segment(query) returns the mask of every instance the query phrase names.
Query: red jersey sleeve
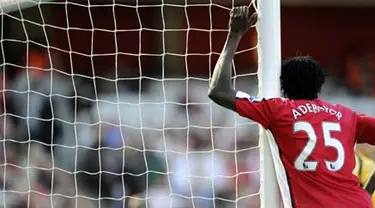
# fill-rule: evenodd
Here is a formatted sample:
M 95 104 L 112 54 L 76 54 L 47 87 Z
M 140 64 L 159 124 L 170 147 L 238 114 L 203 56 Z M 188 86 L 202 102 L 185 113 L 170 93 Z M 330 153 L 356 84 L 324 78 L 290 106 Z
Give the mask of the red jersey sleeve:
M 360 115 L 357 115 L 356 134 L 356 138 L 358 143 L 366 143 L 370 144 L 375 145 L 375 118 L 362 114 L 358 114 Z
M 269 129 L 271 123 L 274 119 L 274 116 L 272 112 L 272 106 L 274 102 L 274 99 L 259 99 L 255 97 L 249 95 L 243 92 L 239 91 L 238 91 L 236 95 L 236 97 L 235 108 L 237 113 L 242 116 L 248 118 L 261 124 L 265 129 Z

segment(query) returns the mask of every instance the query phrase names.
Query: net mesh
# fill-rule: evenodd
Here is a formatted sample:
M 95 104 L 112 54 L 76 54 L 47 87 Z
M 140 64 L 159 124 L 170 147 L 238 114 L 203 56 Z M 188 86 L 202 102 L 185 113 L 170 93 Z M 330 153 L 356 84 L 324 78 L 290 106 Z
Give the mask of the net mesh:
M 138 0 L 44 1 L 31 0 L 27 3 L 33 7 L 23 8 L 22 1 L 12 1 L 11 7 L 1 7 L 1 111 L 0 183 L 1 187 L 0 207 L 177 207 L 259 207 L 259 173 L 258 126 L 212 103 L 207 97 L 208 83 L 226 37 L 230 9 L 237 5 L 250 5 L 254 11 L 256 4 L 249 0 L 222 1 L 218 0 L 166 0 L 142 1 Z M 236 88 L 257 94 L 257 35 L 254 27 L 243 37 L 234 60 L 234 81 Z

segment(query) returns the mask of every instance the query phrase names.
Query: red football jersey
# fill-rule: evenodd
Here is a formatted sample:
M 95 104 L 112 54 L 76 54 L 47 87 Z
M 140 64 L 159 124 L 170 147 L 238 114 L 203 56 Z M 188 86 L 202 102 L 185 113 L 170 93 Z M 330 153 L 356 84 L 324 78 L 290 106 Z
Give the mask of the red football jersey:
M 237 112 L 241 115 L 259 123 L 273 134 L 270 144 L 278 150 L 278 155 L 272 155 L 277 160 L 274 164 L 282 164 L 281 168 L 277 166 L 279 185 L 283 200 L 284 207 L 319 208 L 325 207 L 330 208 L 372 208 L 370 197 L 360 186 L 358 178 L 353 173 L 355 166 L 355 143 L 366 142 L 375 145 L 375 119 L 364 115 L 360 115 L 352 110 L 341 105 L 333 104 L 319 100 L 291 100 L 279 98 L 267 99 L 257 99 L 242 92 L 238 92 L 235 106 Z

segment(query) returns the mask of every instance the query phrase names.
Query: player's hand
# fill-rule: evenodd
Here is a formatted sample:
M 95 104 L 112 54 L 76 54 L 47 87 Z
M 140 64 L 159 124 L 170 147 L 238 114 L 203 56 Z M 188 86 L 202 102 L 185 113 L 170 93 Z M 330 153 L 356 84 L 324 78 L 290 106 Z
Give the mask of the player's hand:
M 249 15 L 249 7 L 247 6 L 242 6 L 238 7 L 235 7 L 231 10 L 230 15 L 230 21 L 229 23 L 230 33 L 234 35 L 239 35 L 241 36 L 246 33 L 251 26 L 257 21 L 257 17 L 256 13 L 253 13 L 250 18 Z

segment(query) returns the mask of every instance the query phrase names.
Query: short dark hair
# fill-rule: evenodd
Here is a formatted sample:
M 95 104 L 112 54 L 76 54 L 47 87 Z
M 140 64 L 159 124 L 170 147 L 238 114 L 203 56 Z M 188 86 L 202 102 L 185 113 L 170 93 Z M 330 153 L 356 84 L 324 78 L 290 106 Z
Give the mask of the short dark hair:
M 312 100 L 317 99 L 318 95 L 321 91 L 322 86 L 325 81 L 325 76 L 322 68 L 319 63 L 311 57 L 307 56 L 295 56 L 297 57 L 288 58 L 282 62 L 280 79 L 281 85 L 281 89 L 285 97 L 290 99 L 297 100 Z

